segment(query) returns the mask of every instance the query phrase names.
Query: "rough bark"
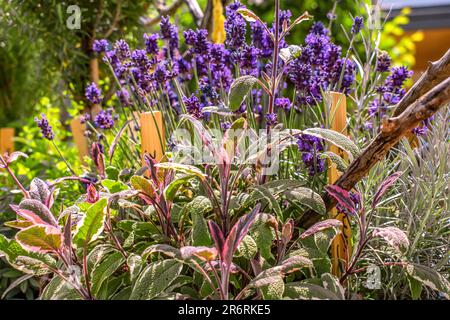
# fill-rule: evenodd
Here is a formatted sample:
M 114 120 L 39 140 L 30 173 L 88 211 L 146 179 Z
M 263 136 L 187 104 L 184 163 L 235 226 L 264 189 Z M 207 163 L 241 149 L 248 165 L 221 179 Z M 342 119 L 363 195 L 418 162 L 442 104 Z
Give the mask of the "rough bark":
M 363 151 L 359 157 L 355 159 L 335 184 L 346 190 L 351 190 L 369 171 L 377 162 L 383 159 L 391 148 L 398 143 L 403 136 L 414 128 L 422 121 L 430 117 L 434 114 L 442 107 L 450 102 L 450 77 L 447 78 L 410 105 L 398 116 L 391 118 L 384 118 L 382 122 L 381 132 L 375 138 L 367 148 Z M 321 216 L 317 213 L 313 211 L 307 211 L 299 221 L 299 225 L 304 228 L 307 228 L 320 220 Z M 336 201 L 325 193 L 323 197 L 328 211 L 336 205 Z M 439 75 L 435 74 L 434 79 L 443 79 Z
M 410 105 L 427 92 L 450 76 L 450 48 L 442 58 L 434 62 L 430 62 L 429 66 L 425 72 L 422 75 L 399 102 L 396 107 L 393 114 L 394 117 L 398 116 Z

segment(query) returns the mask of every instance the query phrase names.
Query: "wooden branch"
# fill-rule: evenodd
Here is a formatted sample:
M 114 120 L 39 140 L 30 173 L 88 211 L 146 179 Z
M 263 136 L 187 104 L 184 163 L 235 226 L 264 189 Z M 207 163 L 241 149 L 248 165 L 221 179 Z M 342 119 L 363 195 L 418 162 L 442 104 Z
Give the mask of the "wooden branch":
M 109 29 L 107 31 L 104 35 L 104 38 L 108 38 L 116 28 L 120 20 L 121 11 L 121 7 L 122 5 L 121 0 L 120 0 L 118 1 L 117 1 L 115 13 L 114 17 Z
M 193 16 L 197 26 L 200 27 L 204 16 L 203 12 L 200 6 L 197 1 L 198 0 L 184 0 L 186 3 L 189 9 L 189 10 Z
M 183 3 L 183 0 L 178 0 L 169 6 L 158 6 L 157 4 L 157 10 L 159 11 L 159 15 L 156 17 L 150 19 L 143 17 L 141 19 L 142 24 L 145 26 L 152 26 L 160 22 L 162 17 L 162 16 L 169 15 L 173 15 L 177 10 Z
M 444 56 L 437 61 L 430 63 L 428 68 L 398 103 L 393 114 L 394 117 L 399 116 L 408 106 L 412 104 L 420 97 L 437 85 L 449 77 L 450 77 L 450 48 Z
M 432 116 L 442 107 L 450 102 L 450 77 L 447 78 L 412 104 L 398 116 L 389 119 L 385 117 L 382 121 L 381 131 L 366 149 L 362 153 L 358 158 L 354 160 L 345 172 L 334 184 L 346 190 L 351 190 L 369 171 L 378 161 L 382 160 L 391 148 L 398 143 L 403 136 L 417 126 L 422 121 Z M 321 216 L 313 211 L 308 211 L 298 220 L 300 227 L 307 228 L 320 220 Z M 323 198 L 325 202 L 328 211 L 335 206 L 336 201 L 324 193 Z M 439 76 L 434 77 L 439 79 Z

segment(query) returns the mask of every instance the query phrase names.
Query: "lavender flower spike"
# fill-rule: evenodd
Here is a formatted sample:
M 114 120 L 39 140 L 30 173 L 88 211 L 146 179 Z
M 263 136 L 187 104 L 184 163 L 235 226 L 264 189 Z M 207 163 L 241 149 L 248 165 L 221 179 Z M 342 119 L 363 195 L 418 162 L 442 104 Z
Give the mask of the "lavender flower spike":
M 34 119 L 40 129 L 41 129 L 42 136 L 48 140 L 53 140 L 54 136 L 53 129 L 52 131 L 52 127 L 49 123 L 44 113 L 41 114 L 41 119 L 38 119 L 37 117 Z
M 86 89 L 85 94 L 86 97 L 91 103 L 96 104 L 100 104 L 102 100 L 101 91 L 93 81 Z
M 353 34 L 357 34 L 361 31 L 364 21 L 362 17 L 360 17 L 358 16 L 354 18 L 353 23 L 351 30 L 352 35 Z

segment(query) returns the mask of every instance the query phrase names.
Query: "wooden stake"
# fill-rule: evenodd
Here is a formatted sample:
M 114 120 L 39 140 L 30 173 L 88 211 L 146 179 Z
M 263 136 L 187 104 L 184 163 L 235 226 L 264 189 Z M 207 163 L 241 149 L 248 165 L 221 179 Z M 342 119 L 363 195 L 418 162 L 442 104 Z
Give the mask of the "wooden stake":
M 81 123 L 80 118 L 81 117 L 77 117 L 73 119 L 72 119 L 70 123 L 71 130 L 73 135 L 74 141 L 77 147 L 80 159 L 83 162 L 84 157 L 89 155 L 88 146 L 88 142 L 86 137 L 84 133 L 86 129 L 86 125 Z
M 141 148 L 142 162 L 145 166 L 144 154 L 148 154 L 152 156 L 158 163 L 164 157 L 165 138 L 163 116 L 160 111 L 151 111 L 140 114 L 140 119 L 141 141 Z
M 6 153 L 6 152 L 10 154 L 10 153 L 14 152 L 14 141 L 15 129 L 13 128 L 1 128 L 0 131 L 0 153 L 2 154 Z
M 332 271 L 336 276 L 340 275 L 340 262 L 344 261 L 347 264 L 351 255 L 352 250 L 351 241 L 351 229 L 348 217 L 344 214 L 338 213 L 335 207 L 330 212 L 330 217 L 337 219 L 343 223 L 341 234 L 334 239 L 331 246 L 332 260 Z M 330 108 L 330 114 L 329 112 L 331 129 L 341 133 L 347 136 L 346 124 L 347 126 L 347 114 L 346 97 L 344 94 L 337 92 L 328 92 L 328 100 Z M 333 184 L 339 178 L 340 174 L 337 169 L 335 164 L 329 161 L 328 179 L 328 183 Z M 344 158 L 347 158 L 346 153 L 342 150 L 332 144 L 330 147 L 330 151 Z

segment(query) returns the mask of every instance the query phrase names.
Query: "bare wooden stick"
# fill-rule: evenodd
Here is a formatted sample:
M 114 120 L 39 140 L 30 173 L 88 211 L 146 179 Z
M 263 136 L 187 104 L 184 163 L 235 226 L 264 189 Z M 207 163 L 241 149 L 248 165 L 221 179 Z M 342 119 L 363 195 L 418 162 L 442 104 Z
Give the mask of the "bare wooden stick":
M 158 162 L 160 162 L 164 156 L 165 138 L 163 116 L 161 111 L 151 111 L 140 114 L 140 121 L 142 156 L 142 162 L 144 166 L 146 163 L 144 157 L 145 154 L 148 154 Z
M 331 245 L 332 265 L 332 270 L 333 274 L 339 276 L 340 272 L 339 266 L 341 261 L 346 261 L 347 263 L 352 251 L 351 240 L 351 228 L 349 219 L 345 214 L 337 212 L 336 208 L 330 209 L 329 217 L 334 218 L 342 222 L 341 232 L 339 236 L 335 237 Z M 343 93 L 337 92 L 327 92 L 327 101 L 329 105 L 329 110 L 330 128 L 347 136 L 347 104 L 346 97 Z M 328 161 L 329 165 L 328 170 L 328 183 L 332 184 L 336 182 L 340 176 L 340 172 L 338 171 L 336 166 L 332 161 Z M 341 156 L 345 157 L 345 152 L 336 146 L 331 144 L 330 151 Z
M 9 154 L 13 152 L 14 152 L 14 141 L 15 129 L 13 128 L 0 128 L 0 154 L 9 153 Z
M 393 116 L 395 117 L 400 115 L 406 108 L 412 104 L 419 98 L 434 87 L 443 81 L 450 77 L 450 48 L 444 56 L 443 56 L 437 61 L 429 63 L 429 67 L 427 69 L 398 103 L 394 111 Z
M 171 15 L 175 13 L 179 7 L 183 4 L 183 0 L 178 0 L 169 6 L 166 6 L 156 5 L 158 11 L 159 11 L 159 15 L 155 17 L 150 19 L 143 17 L 141 19 L 143 25 L 146 26 L 151 26 L 156 24 L 160 22 L 162 17 L 163 16 L 167 15 Z
M 442 107 L 450 102 L 450 77 L 447 78 L 412 104 L 397 117 L 383 119 L 382 124 L 381 131 L 366 149 L 362 153 L 358 158 L 354 160 L 342 176 L 337 180 L 335 184 L 346 190 L 351 190 L 369 171 L 378 161 L 382 160 L 391 148 L 398 143 L 403 136 L 418 125 L 422 121 L 432 116 Z M 307 228 L 320 220 L 321 216 L 313 211 L 307 211 L 298 221 L 301 227 Z M 337 202 L 325 193 L 323 197 L 328 211 L 334 207 Z

